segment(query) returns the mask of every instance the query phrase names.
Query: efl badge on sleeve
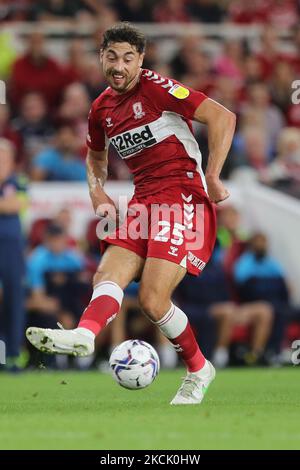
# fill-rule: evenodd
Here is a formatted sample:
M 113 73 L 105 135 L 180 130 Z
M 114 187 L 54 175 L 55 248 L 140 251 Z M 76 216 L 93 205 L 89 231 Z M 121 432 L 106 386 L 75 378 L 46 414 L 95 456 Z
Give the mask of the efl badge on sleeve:
M 168 91 L 169 93 L 179 99 L 184 99 L 188 97 L 190 93 L 190 91 L 186 88 L 180 85 L 176 84 L 169 90 Z

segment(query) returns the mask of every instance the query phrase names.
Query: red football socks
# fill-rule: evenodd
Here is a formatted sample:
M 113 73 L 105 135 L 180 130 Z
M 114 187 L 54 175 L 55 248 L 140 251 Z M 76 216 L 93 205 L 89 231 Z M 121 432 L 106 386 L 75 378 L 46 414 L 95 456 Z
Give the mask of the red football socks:
M 156 323 L 162 332 L 172 343 L 175 349 L 187 367 L 189 372 L 197 372 L 204 367 L 206 360 L 199 347 L 194 334 L 187 317 L 183 311 L 173 304 L 170 309 L 159 322 Z
M 120 309 L 123 297 L 123 291 L 116 283 L 109 281 L 104 281 L 95 286 L 92 298 L 89 304 L 85 310 L 79 322 L 78 328 L 85 328 L 91 331 L 96 335 L 111 321 L 115 318 Z

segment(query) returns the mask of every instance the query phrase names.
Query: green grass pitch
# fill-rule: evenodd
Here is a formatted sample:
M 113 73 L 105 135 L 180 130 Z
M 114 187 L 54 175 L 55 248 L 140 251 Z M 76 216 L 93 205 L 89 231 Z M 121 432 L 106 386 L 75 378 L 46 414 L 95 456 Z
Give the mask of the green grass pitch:
M 231 369 L 220 372 L 208 391 L 204 401 L 200 406 L 173 407 L 168 404 L 181 382 L 183 371 L 161 372 L 153 384 L 145 390 L 131 391 L 123 389 L 114 382 L 110 376 L 96 372 L 79 373 L 73 372 L 46 372 L 26 373 L 16 376 L 0 373 L 0 449 L 144 449 L 148 450 L 207 449 L 300 449 L 299 404 L 300 369 L 296 367 L 282 369 Z

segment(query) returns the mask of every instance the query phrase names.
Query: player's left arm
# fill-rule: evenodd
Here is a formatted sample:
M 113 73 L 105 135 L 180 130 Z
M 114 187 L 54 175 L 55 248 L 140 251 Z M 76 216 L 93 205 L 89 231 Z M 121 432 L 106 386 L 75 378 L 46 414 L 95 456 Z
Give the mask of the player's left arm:
M 221 202 L 229 197 L 229 193 L 220 179 L 220 174 L 231 145 L 234 133 L 236 122 L 236 115 L 224 107 L 220 104 L 209 98 L 207 98 L 198 106 L 194 114 L 194 120 L 208 125 L 208 135 L 209 157 L 205 175 L 207 184 L 208 194 L 212 202 Z

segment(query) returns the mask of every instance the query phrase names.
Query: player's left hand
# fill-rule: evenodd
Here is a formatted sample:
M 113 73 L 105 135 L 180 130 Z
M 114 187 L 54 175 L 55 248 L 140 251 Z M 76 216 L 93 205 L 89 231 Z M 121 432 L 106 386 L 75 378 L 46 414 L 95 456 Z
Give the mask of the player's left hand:
M 227 190 L 221 180 L 217 177 L 206 177 L 206 178 L 208 193 L 210 200 L 215 203 L 218 203 L 227 199 L 230 195 L 229 191 Z

